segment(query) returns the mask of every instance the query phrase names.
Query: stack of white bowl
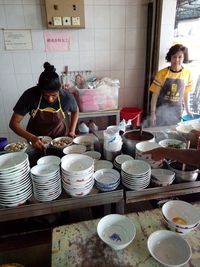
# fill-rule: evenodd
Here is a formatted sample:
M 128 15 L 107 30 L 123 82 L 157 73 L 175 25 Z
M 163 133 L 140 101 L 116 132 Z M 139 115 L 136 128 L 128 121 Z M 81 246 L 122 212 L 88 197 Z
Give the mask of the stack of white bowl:
M 149 185 L 151 176 L 151 167 L 147 162 L 140 160 L 128 160 L 123 163 L 121 167 L 121 174 L 122 184 L 126 187 L 132 190 L 138 191 L 143 189 L 147 187 Z
M 143 141 L 136 144 L 135 154 L 135 158 L 141 160 L 145 161 L 150 164 L 151 167 L 154 168 L 159 168 L 163 166 L 163 162 L 162 160 L 156 161 L 152 160 L 152 159 L 150 154 L 143 154 L 143 153 L 156 148 L 160 147 L 162 146 L 158 144 L 155 142 Z
M 86 155 L 80 154 L 68 154 L 70 155 L 65 155 L 61 160 L 61 170 L 62 182 L 64 190 L 71 196 L 80 197 L 89 194 L 93 187 L 94 183 L 93 172 L 94 174 L 94 160 L 90 157 Z
M 172 200 L 165 203 L 162 208 L 162 213 L 164 221 L 167 227 L 171 230 L 178 233 L 182 234 L 186 234 L 190 232 L 199 226 L 200 222 L 200 213 L 198 209 L 196 207 L 189 203 L 183 201 L 177 200 Z
M 42 202 L 49 201 L 56 199 L 60 195 L 62 190 L 61 187 L 60 168 L 58 164 L 54 164 L 48 163 L 50 164 L 40 164 L 35 166 L 31 168 L 31 177 L 32 179 L 34 196 L 37 200 Z
M 114 163 L 113 162 L 115 168 L 119 170 L 121 170 L 121 167 L 122 163 L 123 163 L 128 160 L 133 160 L 133 157 L 129 155 L 125 154 L 120 154 L 122 155 L 119 155 L 115 158 Z
M 0 156 L 0 205 L 7 207 L 14 207 L 25 203 L 27 199 L 31 197 L 32 193 L 32 186 L 30 176 L 30 170 L 28 156 L 25 152 L 14 152 L 6 154 Z
M 109 169 L 103 169 L 96 171 L 93 176 L 95 180 L 95 185 L 99 190 L 103 192 L 112 191 L 116 189 L 119 185 L 120 183 L 120 174 L 117 170 Z

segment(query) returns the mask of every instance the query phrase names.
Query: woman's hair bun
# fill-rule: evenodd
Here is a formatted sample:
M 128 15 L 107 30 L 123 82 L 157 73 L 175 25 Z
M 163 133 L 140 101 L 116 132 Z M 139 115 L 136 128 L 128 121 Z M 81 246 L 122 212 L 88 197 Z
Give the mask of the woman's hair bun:
M 55 69 L 54 65 L 52 65 L 48 62 L 45 62 L 43 66 L 46 72 L 55 72 L 56 71 L 56 67 Z

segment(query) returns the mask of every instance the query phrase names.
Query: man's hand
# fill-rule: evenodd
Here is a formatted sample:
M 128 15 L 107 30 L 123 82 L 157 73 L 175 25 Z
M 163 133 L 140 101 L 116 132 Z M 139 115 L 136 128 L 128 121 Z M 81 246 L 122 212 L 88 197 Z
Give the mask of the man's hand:
M 46 149 L 44 144 L 41 139 L 36 136 L 30 140 L 30 142 L 33 148 L 38 149 L 42 151 L 44 151 Z
M 67 136 L 74 138 L 76 137 L 76 136 L 75 132 L 71 131 L 69 132 L 68 132 Z

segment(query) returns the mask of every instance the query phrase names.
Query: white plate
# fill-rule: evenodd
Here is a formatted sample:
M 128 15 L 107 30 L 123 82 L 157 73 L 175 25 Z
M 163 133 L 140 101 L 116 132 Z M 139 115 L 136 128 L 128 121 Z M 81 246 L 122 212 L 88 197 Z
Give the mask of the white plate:
M 87 148 L 86 147 L 85 145 L 83 145 L 73 144 L 69 146 L 64 148 L 63 151 L 63 153 L 67 155 L 68 154 L 81 154 L 85 152 Z
M 147 163 L 141 160 L 129 160 L 125 162 L 124 162 L 121 167 L 122 170 L 128 174 L 133 175 L 141 175 L 146 173 L 150 171 L 151 169 L 150 165 Z
M 87 151 L 83 154 L 89 156 L 95 160 L 99 160 L 101 157 L 101 153 L 100 153 L 96 151 Z
M 46 176 L 55 174 L 59 169 L 59 166 L 55 164 L 40 164 L 42 165 L 37 165 L 31 168 L 31 174 L 33 174 L 33 175 L 38 177 L 41 176 Z
M 95 171 L 102 169 L 106 169 L 104 168 L 108 169 L 106 168 L 112 169 L 113 167 L 113 166 L 112 162 L 105 160 L 97 160 L 99 161 L 95 161 L 94 166 Z
M 41 164 L 54 164 L 59 165 L 61 161 L 62 160 L 58 157 L 53 155 L 47 155 L 49 156 L 40 157 L 42 158 L 38 159 L 37 163 L 38 165 Z
M 4 154 L 0 156 L 0 174 L 5 173 L 7 172 L 16 170 L 21 164 L 25 164 L 23 163 L 28 160 L 28 155 L 26 153 L 22 152 L 11 152 L 13 153 Z

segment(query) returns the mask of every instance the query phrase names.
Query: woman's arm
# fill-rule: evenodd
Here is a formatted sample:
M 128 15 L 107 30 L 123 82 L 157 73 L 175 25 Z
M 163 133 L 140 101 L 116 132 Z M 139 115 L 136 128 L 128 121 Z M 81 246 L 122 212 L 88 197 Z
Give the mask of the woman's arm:
M 21 122 L 23 119 L 25 117 L 14 112 L 10 120 L 9 127 L 18 135 L 24 138 L 29 142 L 31 142 L 33 147 L 38 149 L 43 150 L 44 148 L 44 146 L 42 142 L 38 137 L 27 131 L 21 126 Z
M 171 160 L 179 161 L 179 162 L 195 166 L 200 167 L 200 150 L 194 149 L 180 149 L 170 148 L 166 148 L 160 147 L 162 148 L 158 148 L 148 151 L 147 151 L 143 154 L 151 154 L 152 159 L 156 161 L 161 160 L 165 158 Z
M 71 112 L 71 119 L 69 129 L 68 136 L 75 137 L 75 132 L 79 117 L 79 109 L 77 105 L 77 111 L 75 112 Z

